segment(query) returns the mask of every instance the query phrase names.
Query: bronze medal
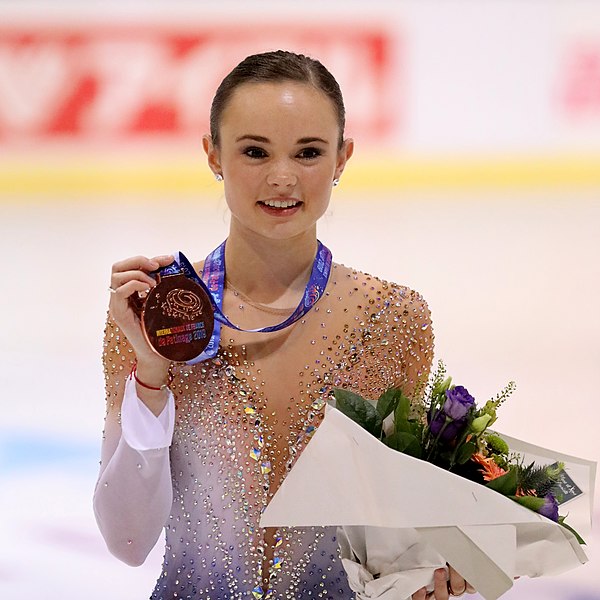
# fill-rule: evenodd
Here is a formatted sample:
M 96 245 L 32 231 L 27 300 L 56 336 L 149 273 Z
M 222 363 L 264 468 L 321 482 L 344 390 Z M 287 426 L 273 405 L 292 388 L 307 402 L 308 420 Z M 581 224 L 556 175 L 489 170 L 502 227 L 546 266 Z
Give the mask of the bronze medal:
M 155 352 L 166 359 L 176 362 L 185 362 L 193 359 L 200 355 L 209 343 L 214 327 L 214 311 L 208 294 L 199 284 L 182 274 L 162 277 L 154 288 L 147 294 L 140 318 L 146 339 Z

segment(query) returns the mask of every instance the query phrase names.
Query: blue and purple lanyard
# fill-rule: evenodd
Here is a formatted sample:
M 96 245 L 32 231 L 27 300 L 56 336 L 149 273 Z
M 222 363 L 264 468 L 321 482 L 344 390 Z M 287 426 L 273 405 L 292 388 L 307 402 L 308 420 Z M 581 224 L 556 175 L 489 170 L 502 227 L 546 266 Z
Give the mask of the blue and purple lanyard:
M 207 347 L 199 356 L 187 362 L 187 364 L 195 364 L 213 358 L 218 352 L 222 324 L 238 331 L 265 333 L 280 331 L 292 325 L 308 313 L 324 293 L 331 271 L 332 255 L 329 249 L 317 240 L 317 251 L 313 264 L 310 276 L 301 301 L 289 317 L 279 324 L 257 329 L 243 329 L 232 323 L 222 311 L 225 282 L 225 241 L 208 255 L 205 261 L 201 279 L 198 275 L 189 260 L 179 251 L 174 262 L 159 271 L 162 276 L 174 275 L 182 273 L 203 287 L 211 300 L 214 311 L 214 329 Z

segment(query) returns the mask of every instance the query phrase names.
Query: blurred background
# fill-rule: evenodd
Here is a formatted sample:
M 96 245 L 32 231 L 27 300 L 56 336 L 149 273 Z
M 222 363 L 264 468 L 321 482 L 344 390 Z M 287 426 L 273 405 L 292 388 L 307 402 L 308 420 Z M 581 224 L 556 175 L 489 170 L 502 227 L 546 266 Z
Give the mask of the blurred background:
M 161 543 L 141 568 L 128 568 L 109 555 L 95 525 L 91 508 L 104 414 L 101 344 L 111 263 L 133 254 L 157 255 L 179 249 L 199 260 L 227 236 L 228 216 L 220 185 L 213 180 L 200 147 L 212 96 L 221 78 L 247 54 L 280 48 L 304 52 L 320 59 L 337 76 L 346 97 L 349 135 L 357 147 L 319 232 L 338 261 L 417 289 L 428 299 L 436 329 L 436 354 L 481 403 L 514 379 L 518 390 L 501 411 L 497 429 L 533 443 L 596 461 L 600 455 L 598 423 L 600 340 L 600 6 L 593 0 L 398 1 L 297 3 L 265 2 L 92 2 L 0 2 L 0 251 L 4 257 L 1 300 L 0 371 L 0 598 L 10 600 L 134 600 L 148 598 L 161 568 Z M 588 536 L 590 563 L 564 576 L 518 581 L 506 599 L 600 600 L 598 524 Z

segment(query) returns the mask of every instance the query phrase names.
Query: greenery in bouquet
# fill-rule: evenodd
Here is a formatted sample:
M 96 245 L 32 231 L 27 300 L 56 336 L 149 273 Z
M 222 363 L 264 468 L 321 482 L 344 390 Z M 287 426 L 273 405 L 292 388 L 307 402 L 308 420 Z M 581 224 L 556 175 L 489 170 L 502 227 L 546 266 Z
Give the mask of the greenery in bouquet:
M 564 522 L 564 517 L 559 515 L 555 490 L 564 468 L 562 462 L 540 467 L 534 463 L 525 464 L 520 454 L 511 451 L 504 439 L 489 428 L 497 419 L 497 410 L 514 391 L 516 385 L 512 381 L 494 398 L 479 408 L 465 387 L 452 384 L 452 378 L 447 376 L 444 364 L 440 362 L 427 384 L 416 391 L 413 398 L 407 397 L 399 387 L 388 388 L 376 401 L 366 399 L 355 393 L 336 387 L 333 392 L 338 409 L 388 446 L 393 449 L 426 461 L 488 487 L 564 526 L 574 534 L 580 543 L 585 543 L 578 533 Z

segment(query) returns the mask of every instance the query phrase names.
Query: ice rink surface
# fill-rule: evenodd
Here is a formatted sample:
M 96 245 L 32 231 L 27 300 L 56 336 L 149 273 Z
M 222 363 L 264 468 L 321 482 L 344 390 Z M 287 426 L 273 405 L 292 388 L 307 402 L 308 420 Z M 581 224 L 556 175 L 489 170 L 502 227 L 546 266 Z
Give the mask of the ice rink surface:
M 0 247 L 3 256 L 0 363 L 2 402 L 0 429 L 0 594 L 1 600 L 140 600 L 148 598 L 159 573 L 162 550 L 160 543 L 142 567 L 130 568 L 110 556 L 96 528 L 90 504 L 97 470 L 104 408 L 100 356 L 111 263 L 134 254 L 156 255 L 180 249 L 195 260 L 203 257 L 226 236 L 228 216 L 217 186 L 200 198 L 140 198 L 2 199 Z M 450 373 L 482 403 L 514 378 L 517 391 L 501 410 L 498 428 L 506 433 L 546 447 L 595 460 L 600 457 L 599 381 L 600 347 L 600 192 L 475 192 L 446 194 L 400 193 L 394 196 L 358 197 L 344 193 L 343 181 L 320 228 L 319 238 L 332 249 L 336 261 L 418 289 L 430 303 L 436 332 L 436 357 L 444 360 Z M 597 524 L 589 540 L 590 563 L 571 573 L 552 578 L 519 581 L 505 599 L 600 600 L 600 536 Z

